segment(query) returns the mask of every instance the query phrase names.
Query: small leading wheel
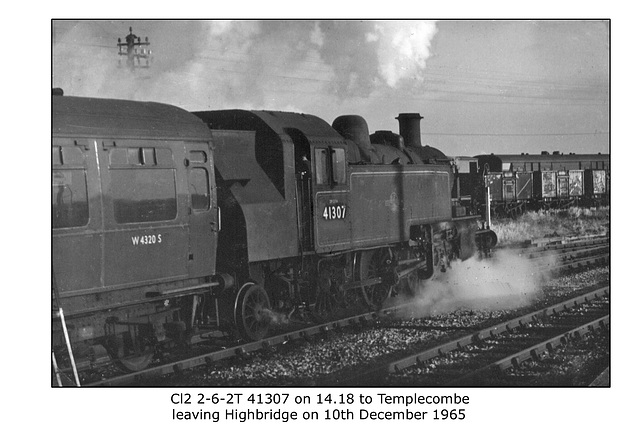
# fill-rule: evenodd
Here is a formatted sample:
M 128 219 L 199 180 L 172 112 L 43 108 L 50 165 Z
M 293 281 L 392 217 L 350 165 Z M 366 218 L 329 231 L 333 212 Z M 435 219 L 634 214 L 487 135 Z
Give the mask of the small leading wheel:
M 389 282 L 388 276 L 385 276 L 391 259 L 391 251 L 385 247 L 373 250 L 365 251 L 361 253 L 358 270 L 359 280 L 364 281 L 378 277 L 382 277 L 382 282 L 362 287 L 363 296 L 368 305 L 374 308 L 380 308 L 391 294 L 392 286 Z
M 240 290 L 236 298 L 235 307 L 235 323 L 242 337 L 247 340 L 252 341 L 259 340 L 265 337 L 269 329 L 270 321 L 270 304 L 268 295 L 262 286 L 252 283 L 246 283 Z

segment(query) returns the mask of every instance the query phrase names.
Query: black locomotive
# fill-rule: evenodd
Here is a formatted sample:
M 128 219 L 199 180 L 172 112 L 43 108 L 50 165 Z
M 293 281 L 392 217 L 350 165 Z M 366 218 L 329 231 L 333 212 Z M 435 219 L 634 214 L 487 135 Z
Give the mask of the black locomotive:
M 293 314 L 322 322 L 355 307 L 376 307 L 400 291 L 415 292 L 423 281 L 446 269 L 452 260 L 470 258 L 480 248 L 495 245 L 495 236 L 461 200 L 459 177 L 450 159 L 436 149 L 421 146 L 418 114 L 400 114 L 400 135 L 387 131 L 370 134 L 365 120 L 357 116 L 341 116 L 331 125 L 312 115 L 281 112 L 228 110 L 190 113 L 176 107 L 156 103 L 54 96 L 52 142 L 52 288 L 54 357 L 64 357 L 70 349 L 79 366 L 93 366 L 116 359 L 131 371 L 145 368 L 158 349 L 197 342 L 203 332 L 256 340 L 265 336 L 272 321 Z

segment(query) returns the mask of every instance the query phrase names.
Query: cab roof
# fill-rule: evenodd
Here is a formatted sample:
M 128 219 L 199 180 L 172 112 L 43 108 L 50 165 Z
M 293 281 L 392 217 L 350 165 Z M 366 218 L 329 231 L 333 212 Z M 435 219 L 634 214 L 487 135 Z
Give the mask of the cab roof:
M 276 111 L 259 111 L 235 110 L 205 111 L 193 112 L 204 120 L 212 129 L 246 130 L 261 131 L 268 130 L 280 136 L 289 135 L 290 131 L 294 129 L 302 133 L 311 143 L 319 141 L 330 141 L 334 144 L 345 144 L 344 140 L 337 131 L 330 126 L 327 122 L 316 116 L 308 114 Z

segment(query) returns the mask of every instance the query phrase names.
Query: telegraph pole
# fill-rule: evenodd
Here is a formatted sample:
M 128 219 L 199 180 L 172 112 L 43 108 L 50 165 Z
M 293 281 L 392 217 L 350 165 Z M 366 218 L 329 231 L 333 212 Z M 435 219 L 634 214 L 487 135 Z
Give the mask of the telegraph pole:
M 150 43 L 147 36 L 145 37 L 144 42 L 132 32 L 132 27 L 129 28 L 129 33 L 125 38 L 125 42 L 121 42 L 121 38 L 118 38 L 118 54 L 121 56 L 126 56 L 126 65 L 132 70 L 139 68 L 149 68 L 151 60 L 151 50 L 149 49 Z

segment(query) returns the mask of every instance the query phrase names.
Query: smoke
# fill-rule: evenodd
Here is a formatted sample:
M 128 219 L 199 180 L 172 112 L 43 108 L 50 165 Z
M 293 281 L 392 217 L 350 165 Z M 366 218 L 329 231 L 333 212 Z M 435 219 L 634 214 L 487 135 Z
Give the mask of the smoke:
M 414 21 L 407 23 L 400 21 L 393 21 L 383 25 L 377 24 L 376 29 L 380 43 L 379 51 L 380 72 L 389 87 L 395 87 L 401 79 L 414 79 L 421 82 L 425 79 L 420 72 L 426 68 L 426 61 L 431 55 L 430 51 L 431 41 L 437 32 L 436 22 Z
M 497 251 L 491 259 L 472 259 L 454 262 L 448 272 L 436 274 L 433 279 L 423 281 L 420 291 L 416 296 L 408 297 L 403 295 L 391 299 L 393 305 L 407 304 L 401 316 L 418 318 L 451 312 L 461 308 L 486 311 L 499 310 L 509 310 L 528 305 L 541 296 L 541 288 L 547 276 L 539 269 L 540 265 L 547 267 L 552 266 L 550 259 L 534 261 L 508 251 Z
M 149 21 L 127 22 L 95 21 L 54 21 L 53 54 L 53 85 L 62 87 L 66 94 L 168 102 L 190 109 L 249 108 L 288 110 L 309 99 L 326 97 L 337 101 L 366 96 L 377 90 L 421 83 L 432 40 L 437 32 L 436 22 L 423 21 L 246 21 Z M 149 38 L 154 59 L 149 69 L 131 70 L 117 62 L 126 63 L 117 53 L 116 42 L 128 33 L 129 25 L 137 36 Z
M 291 316 L 293 312 L 287 314 L 275 311 L 271 309 L 265 308 L 261 310 L 260 318 L 264 321 L 268 322 L 270 326 L 283 326 L 289 324 L 291 321 Z

